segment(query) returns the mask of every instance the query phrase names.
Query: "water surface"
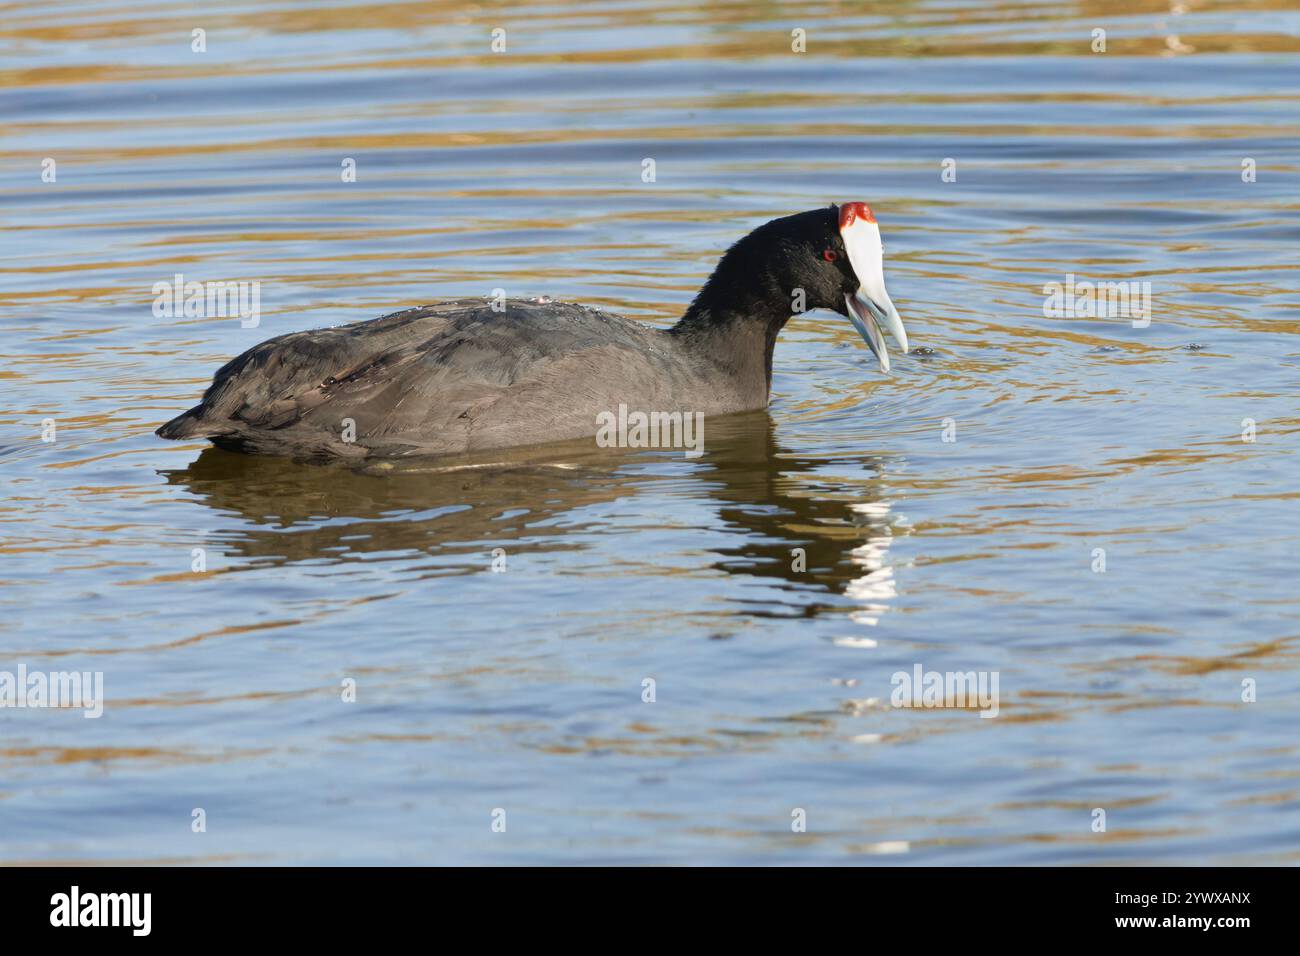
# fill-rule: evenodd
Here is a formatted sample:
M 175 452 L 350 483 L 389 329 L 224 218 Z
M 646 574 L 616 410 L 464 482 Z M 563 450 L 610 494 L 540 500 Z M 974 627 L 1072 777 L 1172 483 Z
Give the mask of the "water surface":
M 103 671 L 106 712 L 0 710 L 0 861 L 323 863 L 1295 863 L 1300 856 L 1300 592 L 1297 227 L 1300 16 L 1283 2 L 771 4 L 616 5 L 403 3 L 53 4 L 0 10 L 0 324 L 8 356 L 0 375 L 0 669 Z M 884 229 L 889 286 L 918 351 L 883 376 L 846 321 L 820 312 L 792 320 L 778 344 L 771 410 L 708 422 L 705 454 L 598 450 L 588 443 L 368 472 L 254 459 L 152 437 L 156 425 L 193 404 L 218 364 L 269 336 L 495 290 L 585 302 L 662 325 L 680 315 L 726 245 L 765 219 L 845 199 L 870 201 Z M 923 669 L 999 674 L 1000 715 L 890 707 L 891 675 Z M 180 272 L 188 279 L 261 282 L 261 326 L 221 317 L 154 318 L 152 287 Z M 1043 285 L 1070 276 L 1151 283 L 1151 322 L 1044 315 Z

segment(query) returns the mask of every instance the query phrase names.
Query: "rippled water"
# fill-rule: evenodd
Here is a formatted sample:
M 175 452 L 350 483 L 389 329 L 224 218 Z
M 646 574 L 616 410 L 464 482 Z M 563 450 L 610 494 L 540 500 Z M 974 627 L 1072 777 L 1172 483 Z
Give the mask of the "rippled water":
M 0 669 L 103 671 L 106 708 L 98 721 L 72 711 L 0 710 L 0 860 L 313 862 L 1294 863 L 1300 856 L 1300 676 L 1297 194 L 1300 15 L 1281 2 L 777 4 L 462 5 L 411 4 L 47 5 L 0 11 L 0 322 L 8 358 L 0 374 Z M 918 347 L 883 377 L 845 320 L 824 313 L 798 317 L 781 336 L 770 411 L 709 421 L 703 458 L 576 445 L 365 473 L 248 458 L 153 437 L 156 425 L 193 404 L 218 364 L 268 336 L 494 290 L 583 301 L 664 325 L 680 314 L 725 246 L 765 219 L 849 198 L 870 201 L 883 226 L 891 292 Z M 226 318 L 154 318 L 152 286 L 181 272 L 188 280 L 260 280 L 261 327 Z M 892 674 L 914 669 L 998 674 L 1000 711 L 891 708 Z M 1077 279 L 1150 282 L 1152 319 L 1046 317 L 1043 284 Z

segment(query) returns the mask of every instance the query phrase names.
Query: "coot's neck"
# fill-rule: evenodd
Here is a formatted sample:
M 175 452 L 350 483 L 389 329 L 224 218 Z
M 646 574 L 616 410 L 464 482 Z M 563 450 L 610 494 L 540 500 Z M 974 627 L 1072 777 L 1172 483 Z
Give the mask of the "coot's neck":
M 748 393 L 761 393 L 764 405 L 770 388 L 773 352 L 777 336 L 791 316 L 791 298 L 778 279 L 769 269 L 746 262 L 732 250 L 720 263 L 680 320 L 668 332 L 688 349 L 717 366 L 732 380 L 734 386 Z

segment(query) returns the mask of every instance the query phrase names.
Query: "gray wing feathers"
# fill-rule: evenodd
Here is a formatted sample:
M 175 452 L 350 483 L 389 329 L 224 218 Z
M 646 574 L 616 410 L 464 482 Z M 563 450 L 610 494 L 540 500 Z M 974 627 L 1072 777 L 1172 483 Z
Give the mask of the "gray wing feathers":
M 556 394 L 567 398 L 597 371 L 630 351 L 645 354 L 653 329 L 575 305 L 509 302 L 505 312 L 495 312 L 476 299 L 402 311 L 365 323 L 281 336 L 256 346 L 220 368 L 200 405 L 161 427 L 157 434 L 170 438 L 204 437 L 242 451 L 356 457 L 372 454 L 432 454 L 529 441 L 517 432 L 524 417 L 545 441 L 557 429 L 578 434 L 589 424 L 594 433 L 594 417 L 567 401 L 567 410 L 556 407 Z

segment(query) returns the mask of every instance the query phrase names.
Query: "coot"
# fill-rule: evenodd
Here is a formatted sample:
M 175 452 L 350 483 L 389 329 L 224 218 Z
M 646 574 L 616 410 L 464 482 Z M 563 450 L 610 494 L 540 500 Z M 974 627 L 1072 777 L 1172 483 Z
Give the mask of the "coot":
M 156 430 L 167 439 L 203 438 L 230 450 L 311 459 L 355 459 L 447 454 L 594 436 L 600 419 L 624 406 L 635 411 L 716 415 L 762 408 L 768 403 L 775 338 L 795 310 L 829 309 L 849 317 L 886 372 L 890 366 L 882 328 L 907 352 L 903 324 L 885 289 L 879 229 L 869 206 L 857 201 L 778 218 L 755 229 L 729 249 L 680 321 L 665 331 L 582 305 L 522 300 L 458 300 L 410 309 L 366 322 L 278 336 L 254 347 L 218 369 L 200 404 Z

